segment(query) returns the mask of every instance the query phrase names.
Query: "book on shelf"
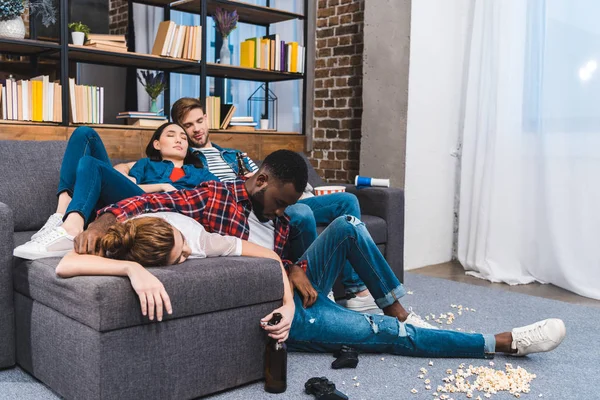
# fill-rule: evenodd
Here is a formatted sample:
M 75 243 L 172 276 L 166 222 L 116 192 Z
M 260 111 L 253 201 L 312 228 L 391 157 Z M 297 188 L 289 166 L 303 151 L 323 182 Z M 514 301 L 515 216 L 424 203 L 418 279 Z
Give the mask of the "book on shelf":
M 249 116 L 236 116 L 238 117 L 233 117 L 231 118 L 231 122 L 254 122 L 254 121 L 253 117 Z
M 263 37 L 250 38 L 240 44 L 240 66 L 246 68 L 255 68 L 282 72 L 299 73 L 304 73 L 305 53 L 305 47 L 300 45 L 296 42 L 283 42 L 278 34 L 274 34 Z
M 136 118 L 126 118 L 124 120 L 127 125 L 136 126 L 138 127 L 157 128 L 164 124 L 167 120 L 165 119 L 160 120 L 156 119 Z
M 69 78 L 69 87 L 71 111 L 71 123 L 104 124 L 104 88 L 90 85 L 77 85 L 74 78 Z
M 257 122 L 230 122 L 229 126 L 244 126 L 253 127 L 257 126 Z
M 93 41 L 103 41 L 118 42 L 125 43 L 126 39 L 125 35 L 102 34 L 100 34 L 88 33 L 87 36 L 88 40 Z
M 0 106 L 2 119 L 41 122 L 60 122 L 62 117 L 61 86 L 58 82 L 50 82 L 49 76 L 43 75 L 26 80 L 16 80 L 12 78 L 7 79 L 2 83 L 0 83 Z
M 208 121 L 209 129 L 219 129 L 221 120 L 221 98 L 217 96 L 208 96 L 206 99 L 206 113 L 208 116 Z
M 232 119 L 236 109 L 235 105 L 227 104 L 222 104 L 221 106 L 220 113 L 223 118 L 222 118 L 220 126 L 220 129 L 224 130 L 225 128 L 226 130 L 229 125 L 231 120 Z
M 151 112 L 129 111 L 127 112 L 121 112 L 117 115 L 116 119 L 141 119 L 148 120 L 165 121 L 168 119 L 163 115 Z
M 159 56 L 188 59 L 196 61 L 200 61 L 201 55 L 201 26 L 190 26 L 178 25 L 171 21 L 162 21 L 159 26 L 152 49 L 151 54 Z

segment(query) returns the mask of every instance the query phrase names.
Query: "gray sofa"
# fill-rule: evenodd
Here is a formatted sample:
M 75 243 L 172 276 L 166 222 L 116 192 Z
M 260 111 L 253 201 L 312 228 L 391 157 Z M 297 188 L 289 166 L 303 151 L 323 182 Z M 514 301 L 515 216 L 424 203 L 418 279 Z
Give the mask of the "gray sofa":
M 257 321 L 280 304 L 283 290 L 279 266 L 273 260 L 241 258 L 190 260 L 179 266 L 150 269 L 163 283 L 172 300 L 174 312 L 161 323 L 150 323 L 141 316 L 137 299 L 127 279 L 118 277 L 80 277 L 61 280 L 54 273 L 58 258 L 27 261 L 11 257 L 13 248 L 27 241 L 33 232 L 40 228 L 56 206 L 55 194 L 65 142 L 0 141 L 0 368 L 9 368 L 16 363 L 66 399 L 186 399 L 201 396 L 261 379 L 265 337 Z M 357 192 L 368 228 L 398 276 L 402 279 L 403 215 L 403 191 L 391 189 L 366 189 Z M 322 183 L 311 168 L 310 180 L 315 187 Z

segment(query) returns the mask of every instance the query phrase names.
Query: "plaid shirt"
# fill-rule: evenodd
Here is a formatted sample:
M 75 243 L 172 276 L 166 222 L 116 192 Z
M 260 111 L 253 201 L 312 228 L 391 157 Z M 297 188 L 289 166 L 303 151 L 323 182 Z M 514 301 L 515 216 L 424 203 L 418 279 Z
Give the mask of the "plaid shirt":
M 251 203 L 242 179 L 227 183 L 208 181 L 191 190 L 182 190 L 164 193 L 150 193 L 126 199 L 98 211 L 98 216 L 108 212 L 115 215 L 118 221 L 122 222 L 132 217 L 146 213 L 171 211 L 185 215 L 194 219 L 204 226 L 208 232 L 238 237 L 243 240 L 247 240 L 249 236 L 249 225 L 248 218 L 251 211 Z M 286 269 L 294 263 L 284 258 L 284 248 L 289 236 L 289 218 L 285 215 L 274 220 L 274 242 L 273 249 L 281 258 Z M 306 271 L 306 260 L 296 263 Z

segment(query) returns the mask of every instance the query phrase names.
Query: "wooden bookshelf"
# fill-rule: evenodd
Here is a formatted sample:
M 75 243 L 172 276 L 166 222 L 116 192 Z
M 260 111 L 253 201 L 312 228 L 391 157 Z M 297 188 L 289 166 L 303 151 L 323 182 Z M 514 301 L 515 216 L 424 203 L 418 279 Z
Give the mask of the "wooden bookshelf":
M 267 83 L 291 80 L 302 80 L 304 94 L 302 98 L 306 100 L 306 78 L 304 74 L 257 69 L 206 62 L 207 40 L 206 30 L 213 28 L 206 25 L 202 26 L 202 60 L 196 61 L 129 52 L 113 51 L 87 46 L 77 46 L 68 44 L 69 36 L 66 14 L 61 12 L 59 22 L 60 42 L 26 39 L 12 39 L 0 38 L 0 53 L 13 55 L 30 56 L 29 68 L 25 62 L 6 62 L 5 71 L 16 74 L 22 72 L 26 75 L 37 75 L 42 72 L 51 75 L 47 70 L 54 67 L 62 86 L 62 105 L 63 113 L 61 127 L 70 129 L 72 125 L 69 121 L 69 77 L 73 75 L 73 63 L 83 63 L 164 71 L 170 73 L 182 73 L 200 76 L 200 87 L 201 99 L 207 94 L 208 77 L 263 82 Z M 268 35 L 270 24 L 293 20 L 302 20 L 306 37 L 307 22 L 303 15 L 269 7 L 260 6 L 237 0 L 129 0 L 132 2 L 162 7 L 166 10 L 175 10 L 211 16 L 218 6 L 230 11 L 237 10 L 241 22 L 264 26 Z M 17 126 L 30 126 L 56 127 L 51 123 L 37 123 L 8 120 L 1 122 L 4 128 L 8 123 Z M 248 134 L 253 138 L 262 135 L 271 136 L 282 135 L 286 137 L 298 135 L 294 132 L 257 131 Z M 235 135 L 238 139 L 244 134 L 228 131 L 218 131 L 214 134 Z M 58 0 L 59 8 L 66 10 L 68 6 L 68 0 Z M 124 130 L 133 129 L 127 126 L 118 125 L 107 128 Z M 170 109 L 168 97 L 165 101 L 165 109 Z M 301 111 L 304 115 L 306 105 L 302 103 Z M 309 0 L 303 0 L 306 9 Z M 202 4 L 206 4 L 206 9 L 201 10 Z M 303 126 L 301 134 L 307 128 Z M 134 127 L 139 130 L 144 128 Z
M 207 15 L 212 16 L 215 12 L 217 7 L 230 11 L 237 10 L 240 22 L 266 26 L 275 23 L 297 19 L 304 19 L 303 15 L 268 7 L 261 6 L 240 1 L 228 0 L 207 0 Z M 201 0 L 180 0 L 172 3 L 171 6 L 175 10 L 199 14 L 201 13 Z

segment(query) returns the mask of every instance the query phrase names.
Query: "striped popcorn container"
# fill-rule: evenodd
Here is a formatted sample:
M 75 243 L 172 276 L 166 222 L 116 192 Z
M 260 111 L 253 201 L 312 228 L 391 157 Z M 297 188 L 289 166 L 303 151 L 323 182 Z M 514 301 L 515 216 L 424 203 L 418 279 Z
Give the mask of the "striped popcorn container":
M 335 193 L 343 192 L 347 191 L 345 186 L 321 186 L 319 187 L 315 187 L 314 190 L 315 195 L 318 196 L 330 194 Z

